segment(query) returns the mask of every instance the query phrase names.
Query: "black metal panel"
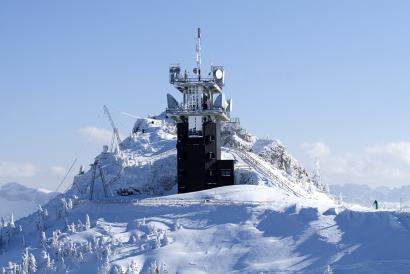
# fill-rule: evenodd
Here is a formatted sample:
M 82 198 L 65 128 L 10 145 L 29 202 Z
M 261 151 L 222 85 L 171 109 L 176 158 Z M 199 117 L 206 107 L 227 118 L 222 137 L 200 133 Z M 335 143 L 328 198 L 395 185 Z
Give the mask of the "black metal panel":
M 178 123 L 177 128 L 178 132 L 177 143 L 177 163 L 178 185 L 178 192 L 181 193 L 196 191 L 221 186 L 230 185 L 234 184 L 234 168 L 233 160 L 221 160 L 220 133 L 220 123 L 208 122 L 203 123 L 203 137 L 189 137 L 188 128 L 188 123 L 184 122 Z
M 233 185 L 234 183 L 234 160 L 218 160 L 217 165 L 217 171 L 216 175 L 218 183 L 219 183 L 218 186 L 222 186 Z

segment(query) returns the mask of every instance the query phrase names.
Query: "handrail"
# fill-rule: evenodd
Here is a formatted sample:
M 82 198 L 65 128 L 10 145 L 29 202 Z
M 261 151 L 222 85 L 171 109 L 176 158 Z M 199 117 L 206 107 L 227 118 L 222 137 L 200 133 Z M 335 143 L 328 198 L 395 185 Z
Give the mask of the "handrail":
M 297 196 L 301 197 L 305 197 L 307 196 L 303 194 L 293 188 L 287 184 L 285 184 L 283 180 L 266 168 L 259 163 L 247 152 L 239 150 L 234 150 L 234 152 L 238 154 L 243 158 L 244 158 L 250 162 L 255 166 L 252 166 L 266 177 L 273 179 L 273 181 L 280 185 L 277 185 L 282 188 L 291 192 Z

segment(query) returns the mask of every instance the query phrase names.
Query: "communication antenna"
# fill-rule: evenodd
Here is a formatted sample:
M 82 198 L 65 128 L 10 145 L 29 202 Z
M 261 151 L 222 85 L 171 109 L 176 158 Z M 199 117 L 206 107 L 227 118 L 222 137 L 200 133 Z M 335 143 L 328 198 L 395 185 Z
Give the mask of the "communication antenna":
M 199 26 L 197 30 L 196 48 L 196 58 L 197 70 L 198 78 L 200 81 L 201 77 L 201 46 L 200 42 L 201 34 Z

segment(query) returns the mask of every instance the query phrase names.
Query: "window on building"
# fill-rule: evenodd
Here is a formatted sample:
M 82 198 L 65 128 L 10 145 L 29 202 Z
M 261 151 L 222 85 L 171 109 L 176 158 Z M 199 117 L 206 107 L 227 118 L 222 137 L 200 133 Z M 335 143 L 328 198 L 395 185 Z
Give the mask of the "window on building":
M 231 170 L 229 169 L 221 169 L 220 172 L 221 176 L 224 177 L 230 177 L 231 175 Z

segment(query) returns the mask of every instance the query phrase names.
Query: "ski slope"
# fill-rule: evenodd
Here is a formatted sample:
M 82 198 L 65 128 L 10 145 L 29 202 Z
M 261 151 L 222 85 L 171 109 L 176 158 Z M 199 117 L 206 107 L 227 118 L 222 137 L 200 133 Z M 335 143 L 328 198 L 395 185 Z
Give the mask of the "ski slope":
M 6 273 L 19 273 L 22 269 L 29 273 L 254 273 L 321 273 L 330 266 L 337 273 L 404 273 L 409 267 L 410 218 L 405 212 L 377 211 L 361 206 L 341 203 L 328 194 L 326 185 L 315 177 L 287 152 L 286 148 L 277 140 L 257 138 L 236 124 L 226 124 L 222 129 L 222 159 L 235 159 L 235 185 L 192 193 L 176 194 L 176 139 L 175 124 L 162 115 L 153 118 L 138 119 L 131 135 L 122 142 L 121 149 L 112 153 L 103 152 L 96 156 L 100 177 L 91 169 L 74 177 L 73 183 L 65 193 L 53 199 L 35 213 L 14 223 L 6 222 L 0 225 L 0 264 Z
M 73 206 L 61 216 L 61 208 L 55 205 L 45 222 L 45 232 L 49 240 L 45 246 L 50 254 L 63 252 L 64 270 L 58 258 L 54 262 L 54 272 L 59 273 L 96 273 L 99 268 L 102 272 L 106 261 L 106 271 L 128 270 L 132 265 L 138 269 L 135 273 L 148 273 L 157 266 L 171 273 L 322 273 L 329 264 L 336 273 L 405 273 L 410 265 L 410 256 L 407 243 L 410 239 L 410 219 L 407 214 L 391 211 L 377 212 L 373 210 L 358 211 L 338 205 L 327 196 L 312 198 L 299 197 L 268 186 L 246 185 L 236 185 L 192 193 L 124 201 L 97 200 L 93 201 L 73 201 Z M 24 229 L 24 234 L 31 253 L 40 259 L 42 249 L 38 231 L 33 225 L 39 216 L 33 215 L 18 222 Z M 23 250 L 19 243 L 20 238 L 17 234 L 7 251 L 0 256 L 0 265 L 6 265 L 8 261 L 20 262 Z M 91 221 L 90 229 L 84 229 L 77 221 L 84 223 L 88 214 Z M 58 236 L 58 245 L 53 246 L 53 231 L 61 230 Z M 75 223 L 75 232 L 66 225 Z

